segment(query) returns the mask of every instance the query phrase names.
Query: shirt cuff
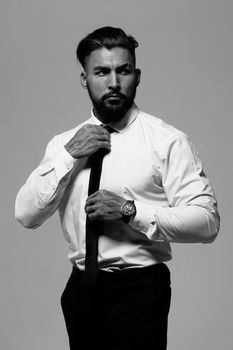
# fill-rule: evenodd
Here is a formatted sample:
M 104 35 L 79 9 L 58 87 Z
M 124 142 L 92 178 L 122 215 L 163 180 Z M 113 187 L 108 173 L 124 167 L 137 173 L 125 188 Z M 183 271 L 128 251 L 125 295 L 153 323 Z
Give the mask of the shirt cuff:
M 54 160 L 54 164 L 58 181 L 64 177 L 73 167 L 76 161 L 65 148 L 59 153 L 59 154 L 57 158 Z
M 74 164 L 76 160 L 67 152 L 65 148 L 56 156 L 56 158 L 45 164 L 40 167 L 39 174 L 40 176 L 44 176 L 51 172 L 55 169 L 57 179 L 59 183 L 61 178 L 65 176 L 69 170 L 70 171 L 72 169 Z
M 145 234 L 146 234 L 149 239 L 153 239 L 151 238 L 156 234 L 157 228 L 157 221 L 155 215 L 155 208 L 145 203 L 136 200 L 134 201 L 136 208 L 136 214 L 134 218 L 129 223 L 132 228 Z
M 44 209 L 57 190 L 60 182 L 61 185 L 61 181 L 65 176 L 73 167 L 76 160 L 75 160 L 64 148 L 54 159 L 47 163 L 41 166 L 39 170 L 38 186 L 37 199 L 37 207 L 40 209 Z M 60 187 L 60 191 L 64 187 L 65 183 Z

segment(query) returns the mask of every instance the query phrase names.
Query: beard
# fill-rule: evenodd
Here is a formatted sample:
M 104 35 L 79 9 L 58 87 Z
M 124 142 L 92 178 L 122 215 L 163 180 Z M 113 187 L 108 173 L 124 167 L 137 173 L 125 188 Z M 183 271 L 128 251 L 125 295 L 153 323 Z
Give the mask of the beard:
M 124 117 L 133 104 L 136 94 L 137 85 L 135 84 L 130 95 L 126 96 L 118 91 L 114 91 L 104 95 L 101 99 L 97 99 L 90 90 L 88 86 L 87 87 L 88 92 L 93 105 L 94 110 L 97 118 L 102 122 L 106 124 L 119 121 Z M 117 98 L 111 99 L 112 96 L 118 97 Z

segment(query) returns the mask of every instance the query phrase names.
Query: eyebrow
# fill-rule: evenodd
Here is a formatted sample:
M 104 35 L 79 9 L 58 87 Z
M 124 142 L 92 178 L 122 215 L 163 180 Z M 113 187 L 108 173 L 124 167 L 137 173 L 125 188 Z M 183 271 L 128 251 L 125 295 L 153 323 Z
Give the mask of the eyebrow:
M 126 63 L 121 65 L 117 67 L 115 68 L 117 69 L 123 69 L 128 67 L 131 66 L 131 63 Z M 98 66 L 94 67 L 94 70 L 105 70 L 109 68 L 108 66 Z

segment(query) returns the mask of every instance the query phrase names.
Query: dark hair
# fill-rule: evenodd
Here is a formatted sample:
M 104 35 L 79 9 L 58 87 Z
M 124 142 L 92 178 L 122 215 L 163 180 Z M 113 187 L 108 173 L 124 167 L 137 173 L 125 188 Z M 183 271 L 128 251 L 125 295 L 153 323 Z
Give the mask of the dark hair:
M 133 58 L 135 64 L 136 60 L 135 55 L 135 48 L 138 47 L 138 42 L 131 35 L 127 35 L 122 29 L 107 26 L 95 30 L 80 41 L 77 48 L 76 55 L 77 53 L 77 58 L 83 67 L 85 69 L 85 58 L 89 56 L 91 52 L 98 49 L 103 48 L 110 50 L 116 47 L 120 47 L 128 49 Z

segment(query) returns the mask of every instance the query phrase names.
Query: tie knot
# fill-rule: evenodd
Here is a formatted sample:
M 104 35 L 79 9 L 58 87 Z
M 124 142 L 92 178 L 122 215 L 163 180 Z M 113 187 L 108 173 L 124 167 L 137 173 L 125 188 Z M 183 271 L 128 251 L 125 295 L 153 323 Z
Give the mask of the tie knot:
M 107 125 L 100 125 L 103 126 L 110 134 L 115 132 L 117 131 L 113 128 Z

